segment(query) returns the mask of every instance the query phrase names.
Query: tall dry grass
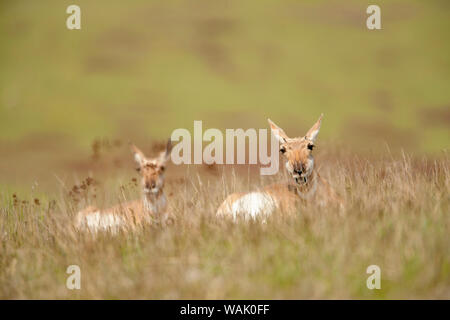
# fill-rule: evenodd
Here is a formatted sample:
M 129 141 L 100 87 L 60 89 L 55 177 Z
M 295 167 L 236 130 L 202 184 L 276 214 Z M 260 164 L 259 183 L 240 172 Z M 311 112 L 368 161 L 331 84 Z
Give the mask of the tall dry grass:
M 60 195 L 48 195 L 57 202 L 30 197 L 25 201 L 7 192 L 1 195 L 0 298 L 91 298 L 120 299 L 237 298 L 299 299 L 320 298 L 450 298 L 449 193 L 450 180 L 448 155 L 437 160 L 413 159 L 405 155 L 368 158 L 331 153 L 324 156 L 320 170 L 345 200 L 345 209 L 339 214 L 331 208 L 316 207 L 314 203 L 305 204 L 294 217 L 275 215 L 264 224 L 252 223 L 234 223 L 217 219 L 213 213 L 228 192 L 253 189 L 280 178 L 264 178 L 256 185 L 241 173 L 219 169 L 216 175 L 199 174 L 196 170 L 187 170 L 182 176 L 169 178 L 165 189 L 177 218 L 174 225 L 163 229 L 150 226 L 136 232 L 116 235 L 101 234 L 96 237 L 75 232 L 72 221 L 75 211 L 87 203 L 105 205 L 137 197 L 139 192 L 133 181 L 116 186 L 98 186 L 87 180 L 76 188 L 61 187 Z M 366 267 L 373 264 L 381 266 L 382 290 L 369 290 L 366 286 Z M 65 285 L 67 277 L 66 268 L 73 263 L 81 267 L 81 290 L 68 290 Z

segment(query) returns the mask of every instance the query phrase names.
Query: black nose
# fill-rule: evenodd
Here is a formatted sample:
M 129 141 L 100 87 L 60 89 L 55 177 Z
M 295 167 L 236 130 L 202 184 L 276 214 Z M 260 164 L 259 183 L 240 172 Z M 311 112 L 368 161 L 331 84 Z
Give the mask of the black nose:
M 146 182 L 146 185 L 145 185 L 147 189 L 152 189 L 156 187 L 156 186 L 155 182 Z
M 296 173 L 300 175 L 302 174 L 302 170 L 296 169 L 298 170 L 294 170 L 294 173 Z

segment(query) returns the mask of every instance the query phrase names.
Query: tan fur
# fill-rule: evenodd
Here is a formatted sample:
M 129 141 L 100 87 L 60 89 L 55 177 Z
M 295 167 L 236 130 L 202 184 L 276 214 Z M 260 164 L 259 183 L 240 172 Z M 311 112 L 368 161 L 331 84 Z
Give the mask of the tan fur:
M 159 157 L 151 159 L 146 157 L 135 145 L 131 146 L 135 159 L 139 166 L 138 170 L 141 175 L 142 199 L 119 204 L 113 207 L 103 210 L 90 206 L 78 212 L 76 216 L 75 225 L 78 230 L 87 230 L 95 232 L 100 231 L 109 231 L 116 232 L 119 230 L 132 230 L 144 224 L 166 224 L 173 220 L 172 216 L 168 207 L 167 200 L 163 192 L 164 182 L 164 175 L 165 165 L 170 156 L 171 148 L 171 144 L 169 139 L 165 152 L 162 152 Z
M 289 138 L 284 131 L 269 119 L 268 121 L 272 131 L 280 144 L 280 151 L 286 159 L 286 168 L 293 180 L 286 183 L 281 183 L 268 186 L 262 190 L 250 193 L 236 193 L 229 195 L 217 210 L 217 215 L 230 215 L 234 217 L 242 211 L 252 212 L 253 217 L 257 211 L 264 214 L 271 213 L 277 209 L 281 212 L 288 213 L 292 213 L 297 212 L 298 206 L 306 201 L 310 201 L 320 205 L 327 205 L 331 203 L 342 205 L 342 201 L 327 181 L 318 174 L 314 169 L 314 159 L 312 155 L 312 151 L 320 128 L 323 114 L 319 119 L 311 128 L 304 137 L 294 138 Z

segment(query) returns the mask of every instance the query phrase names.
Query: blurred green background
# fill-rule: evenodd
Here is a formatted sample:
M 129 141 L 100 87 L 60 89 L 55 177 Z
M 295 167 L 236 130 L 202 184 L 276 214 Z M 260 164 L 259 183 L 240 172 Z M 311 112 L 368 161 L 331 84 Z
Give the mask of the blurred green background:
M 322 111 L 325 115 L 320 140 L 350 145 L 355 151 L 382 148 L 387 144 L 393 149 L 402 149 L 419 154 L 437 154 L 448 147 L 450 116 L 450 1 L 375 1 L 381 8 L 382 30 L 368 30 L 366 8 L 374 1 L 201 1 L 90 1 L 86 0 L 58 1 L 4 1 L 0 2 L 0 174 L 4 181 L 16 181 L 21 173 L 33 174 L 48 167 L 54 168 L 56 161 L 67 161 L 88 156 L 93 140 L 104 137 L 144 142 L 167 138 L 176 127 L 192 129 L 194 120 L 204 120 L 204 127 L 231 128 L 267 128 L 266 118 L 270 117 L 291 135 L 302 135 Z M 68 30 L 66 9 L 71 3 L 81 6 L 82 30 Z

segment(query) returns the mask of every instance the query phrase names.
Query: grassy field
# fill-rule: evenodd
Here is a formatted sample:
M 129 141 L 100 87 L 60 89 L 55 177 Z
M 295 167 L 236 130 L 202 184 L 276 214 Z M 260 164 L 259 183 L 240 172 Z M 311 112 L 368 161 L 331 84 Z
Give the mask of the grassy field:
M 272 177 L 246 184 L 245 174 L 210 169 L 206 172 L 190 172 L 183 175 L 170 175 L 166 188 L 177 222 L 167 228 L 146 227 L 135 233 L 114 235 L 102 234 L 96 237 L 75 232 L 71 217 L 87 203 L 103 205 L 138 197 L 137 187 L 130 181 L 106 187 L 91 185 L 75 193 L 69 185 L 56 202 L 33 198 L 27 202 L 15 195 L 2 193 L 0 276 L 0 298 L 148 298 L 152 299 L 225 298 L 307 299 L 314 298 L 361 298 L 365 299 L 450 298 L 449 205 L 448 191 L 450 186 L 449 157 L 439 161 L 413 160 L 408 157 L 368 159 L 331 153 L 330 157 L 337 160 L 322 170 L 345 200 L 345 208 L 340 214 L 332 207 L 323 208 L 307 202 L 295 216 L 274 215 L 266 224 L 252 223 L 235 224 L 215 217 L 214 212 L 226 193 L 254 189 L 277 178 Z M 366 268 L 373 263 L 381 267 L 381 290 L 368 290 L 366 286 Z M 81 267 L 81 290 L 68 290 L 65 285 L 67 277 L 66 268 L 74 264 Z
M 216 1 L 192 0 L 162 1 L 76 0 L 82 11 L 82 30 L 66 30 L 66 9 L 73 1 L 3 1 L 0 7 L 0 298 L 415 298 L 450 298 L 449 198 L 450 82 L 449 1 L 381 0 L 382 30 L 370 31 L 365 27 L 368 2 L 359 0 L 283 1 Z M 318 143 L 317 164 L 345 200 L 344 213 L 308 204 L 301 208 L 297 217 L 275 217 L 266 224 L 232 224 L 217 220 L 213 215 L 220 202 L 233 190 L 247 191 L 283 178 L 283 173 L 273 177 L 260 177 L 254 167 L 169 166 L 166 190 L 177 216 L 176 225 L 163 229 L 149 227 L 134 234 L 103 235 L 96 239 L 73 231 L 72 214 L 87 204 L 105 206 L 140 196 L 131 179 L 136 176 L 127 143 L 132 141 L 149 153 L 155 152 L 177 127 L 193 130 L 193 120 L 203 120 L 205 128 L 266 128 L 269 117 L 292 135 L 302 135 L 323 111 L 325 116 Z M 66 267 L 77 263 L 82 269 L 82 291 L 66 290 Z M 366 289 L 366 267 L 372 263 L 382 267 L 382 290 Z M 77 193 L 72 189 L 90 176 L 98 183 Z
M 449 118 L 450 45 L 447 40 L 450 26 L 447 1 L 379 1 L 382 11 L 382 31 L 370 31 L 365 27 L 367 2 L 363 1 L 245 1 L 228 1 L 212 5 L 209 1 L 176 1 L 171 4 L 160 1 L 137 1 L 125 6 L 122 1 L 78 1 L 83 14 L 81 31 L 70 31 L 65 28 L 65 9 L 72 1 L 19 1 L 2 1 L 0 6 L 1 90 L 0 126 L 3 140 L 16 141 L 37 134 L 69 139 L 75 147 L 88 148 L 94 137 L 115 136 L 166 138 L 173 128 L 190 128 L 194 119 L 204 119 L 210 127 L 265 127 L 266 117 L 283 120 L 285 125 L 293 128 L 311 123 L 322 111 L 332 119 L 323 129 L 322 138 L 345 136 L 360 146 L 377 137 L 397 146 L 432 152 L 447 147 Z

